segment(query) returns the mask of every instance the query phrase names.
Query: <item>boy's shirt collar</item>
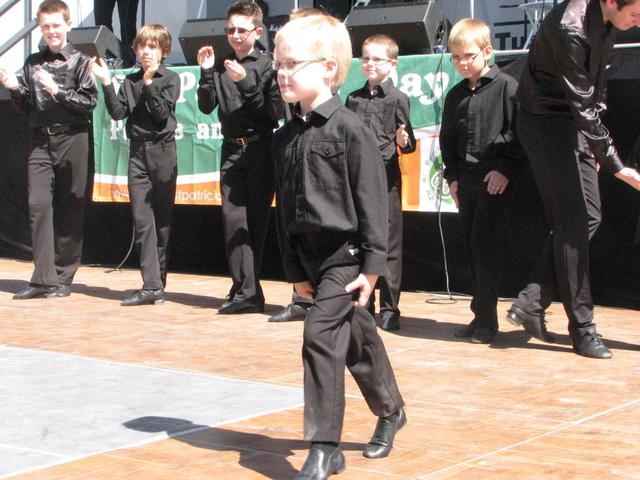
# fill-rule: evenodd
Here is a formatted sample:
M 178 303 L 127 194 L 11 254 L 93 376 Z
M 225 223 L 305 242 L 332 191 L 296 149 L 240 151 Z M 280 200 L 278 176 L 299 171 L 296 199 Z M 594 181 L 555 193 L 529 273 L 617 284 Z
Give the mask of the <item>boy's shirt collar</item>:
M 370 86 L 369 81 L 366 81 L 362 89 L 363 93 L 369 94 L 369 96 L 386 96 L 389 92 L 394 86 L 392 79 L 388 76 L 384 81 L 379 84 L 375 86 Z
M 55 53 L 49 49 L 48 45 L 45 51 L 45 52 L 48 56 L 52 56 L 60 55 L 66 60 L 68 60 L 71 56 L 74 50 L 75 50 L 73 46 L 70 42 L 67 42 L 66 44 L 59 52 Z
M 499 67 L 495 64 L 490 67 L 488 72 L 479 78 L 475 89 L 481 88 L 492 81 L 497 76 L 500 71 Z M 464 84 L 467 89 L 469 89 L 469 83 L 468 79 L 464 79 Z
M 328 100 L 321 104 L 309 113 L 306 118 L 301 115 L 300 108 L 300 103 L 296 104 L 295 109 L 296 117 L 302 121 L 308 123 L 312 121 L 315 117 L 321 117 L 325 119 L 329 119 L 342 105 L 339 95 L 335 95 Z
M 258 48 L 254 48 L 253 51 L 246 55 L 241 59 L 238 57 L 235 51 L 232 51 L 227 57 L 227 59 L 231 59 L 236 60 L 241 63 L 245 61 L 246 59 L 257 60 L 262 54 L 262 53 Z

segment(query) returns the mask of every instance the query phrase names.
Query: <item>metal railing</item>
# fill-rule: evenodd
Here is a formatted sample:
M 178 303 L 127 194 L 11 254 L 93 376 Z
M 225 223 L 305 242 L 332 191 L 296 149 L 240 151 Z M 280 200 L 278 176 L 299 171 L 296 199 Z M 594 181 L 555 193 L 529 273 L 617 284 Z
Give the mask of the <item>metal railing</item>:
M 37 21 L 32 16 L 32 0 L 9 0 L 0 7 L 0 17 L 1 17 L 17 4 L 22 1 L 24 2 L 24 26 L 7 41 L 0 46 L 0 57 L 1 57 L 20 41 L 24 40 L 24 57 L 26 58 L 31 52 L 31 34 L 37 26 Z

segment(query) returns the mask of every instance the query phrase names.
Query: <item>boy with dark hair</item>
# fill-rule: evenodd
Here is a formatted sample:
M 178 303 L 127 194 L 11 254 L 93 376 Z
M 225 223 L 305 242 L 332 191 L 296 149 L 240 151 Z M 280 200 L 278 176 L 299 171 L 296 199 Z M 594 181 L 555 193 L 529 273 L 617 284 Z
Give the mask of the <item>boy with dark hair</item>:
M 122 306 L 133 306 L 145 304 L 159 304 L 164 302 L 167 271 L 167 255 L 172 213 L 175 197 L 177 173 L 177 160 L 175 138 L 176 121 L 175 110 L 180 93 L 180 77 L 163 66 L 163 61 L 171 52 L 171 35 L 163 25 L 151 24 L 142 27 L 136 37 L 133 46 L 142 68 L 128 75 L 116 95 L 108 68 L 102 59 L 92 61 L 92 71 L 102 82 L 106 106 L 113 119 L 120 120 L 127 117 L 126 131 L 130 142 L 130 156 L 128 168 L 128 184 L 133 221 L 135 229 L 135 241 L 139 254 L 143 286 L 123 301 Z
M 297 479 L 322 480 L 345 469 L 345 458 L 339 446 L 345 409 L 344 368 L 348 367 L 359 386 L 370 409 L 379 417 L 375 432 L 362 454 L 369 458 L 379 458 L 389 455 L 397 431 L 405 425 L 404 402 L 398 390 L 393 371 L 373 318 L 366 309 L 371 291 L 386 262 L 387 204 L 383 164 L 372 133 L 353 112 L 344 107 L 332 91 L 345 79 L 351 60 L 351 43 L 345 26 L 335 18 L 317 15 L 292 20 L 277 33 L 274 65 L 283 99 L 288 103 L 297 104 L 294 117 L 275 133 L 272 146 L 276 165 L 278 236 L 285 274 L 300 296 L 315 299 L 305 319 L 302 353 L 304 368 L 304 419 L 305 439 L 312 441 L 309 455 Z
M 489 27 L 478 19 L 466 18 L 455 24 L 449 35 L 449 48 L 454 66 L 463 78 L 446 96 L 440 134 L 440 146 L 445 167 L 444 173 L 453 199 L 459 210 L 459 216 L 465 247 L 471 265 L 472 295 L 471 308 L 475 319 L 453 335 L 459 338 L 469 338 L 472 343 L 491 343 L 498 330 L 497 308 L 499 271 L 497 235 L 505 219 L 510 197 L 509 180 L 517 166 L 513 154 L 518 147 L 514 135 L 516 81 L 500 71 L 497 65 L 489 66 L 493 51 L 491 44 Z
M 415 151 L 416 143 L 410 121 L 408 97 L 394 86 L 390 74 L 397 66 L 399 48 L 394 39 L 387 35 L 377 33 L 363 41 L 362 50 L 361 69 L 367 79 L 363 87 L 349 94 L 346 103 L 347 108 L 355 112 L 374 133 L 386 171 L 388 199 L 388 242 L 387 259 L 384 274 L 378 281 L 382 330 L 390 331 L 398 330 L 400 326 L 400 314 L 399 305 L 402 271 L 402 243 L 403 233 L 401 187 L 401 174 L 398 159 L 398 146 L 403 154 Z M 374 314 L 374 292 L 371 293 L 371 309 Z
M 259 281 L 271 204 L 274 192 L 273 163 L 270 148 L 272 135 L 283 112 L 283 106 L 271 66 L 272 56 L 255 48 L 255 42 L 262 33 L 262 12 L 257 4 L 241 0 L 228 8 L 225 31 L 233 52 L 221 63 L 216 63 L 214 49 L 210 46 L 202 47 L 198 53 L 198 62 L 201 67 L 201 77 L 198 90 L 198 106 L 203 113 L 210 113 L 217 107 L 223 138 L 220 171 L 220 180 L 222 199 L 222 214 L 227 262 L 233 282 L 226 302 L 217 311 L 223 315 L 264 311 L 264 295 Z
M 28 194 L 33 253 L 35 268 L 28 287 L 14 295 L 13 299 L 29 299 L 39 297 L 64 297 L 70 294 L 72 280 L 80 264 L 82 251 L 84 214 L 89 148 L 88 143 L 91 113 L 97 104 L 98 92 L 89 67 L 89 58 L 75 49 L 66 39 L 72 24 L 68 6 L 60 0 L 46 0 L 38 6 L 37 20 L 47 46 L 43 51 L 30 55 L 25 62 L 21 79 L 12 74 L 0 69 L 0 83 L 10 90 L 15 108 L 31 116 L 32 135 L 28 163 Z

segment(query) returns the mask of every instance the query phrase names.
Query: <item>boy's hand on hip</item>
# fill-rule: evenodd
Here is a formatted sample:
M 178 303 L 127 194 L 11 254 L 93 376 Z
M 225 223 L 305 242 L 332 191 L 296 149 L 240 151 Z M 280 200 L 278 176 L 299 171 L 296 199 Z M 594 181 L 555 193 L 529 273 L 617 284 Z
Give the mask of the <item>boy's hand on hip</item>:
M 355 302 L 355 306 L 364 308 L 367 307 L 368 302 L 378 277 L 378 275 L 370 274 L 364 274 L 360 273 L 356 279 L 347 285 L 346 284 L 345 290 L 350 293 L 359 290 L 359 297 Z
M 197 61 L 201 68 L 205 69 L 209 69 L 213 67 L 215 63 L 215 56 L 213 48 L 210 46 L 204 46 L 199 49 L 197 56 Z
M 496 170 L 492 170 L 485 176 L 483 181 L 487 184 L 487 189 L 488 193 L 492 195 L 501 194 L 505 191 L 509 182 L 508 178 L 501 173 Z
M 246 77 L 246 71 L 242 65 L 235 60 L 225 60 L 224 65 L 230 77 L 234 82 L 238 82 L 242 80 Z
M 303 298 L 312 299 L 315 294 L 315 290 L 311 282 L 307 280 L 303 281 L 294 283 L 294 288 L 296 292 L 299 296 Z

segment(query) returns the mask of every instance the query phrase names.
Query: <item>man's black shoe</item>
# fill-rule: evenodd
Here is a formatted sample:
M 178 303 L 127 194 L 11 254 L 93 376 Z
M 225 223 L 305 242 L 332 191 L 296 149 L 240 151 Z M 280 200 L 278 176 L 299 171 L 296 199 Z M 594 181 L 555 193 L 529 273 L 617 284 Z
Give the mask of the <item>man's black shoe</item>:
M 384 311 L 381 316 L 381 326 L 384 331 L 395 331 L 400 330 L 399 313 L 392 311 Z
M 471 343 L 482 344 L 490 344 L 493 340 L 496 334 L 496 330 L 491 328 L 481 327 L 476 327 L 470 339 Z
M 305 320 L 307 313 L 307 309 L 295 303 L 291 303 L 281 311 L 268 318 L 268 322 L 285 322 L 299 320 Z
M 18 300 L 23 300 L 37 298 L 43 298 L 54 292 L 58 287 L 53 286 L 39 285 L 31 285 L 17 293 L 13 297 L 13 299 Z
M 71 285 L 69 284 L 62 284 L 54 289 L 51 293 L 47 293 L 46 296 L 48 298 L 55 298 L 66 297 L 70 295 L 71 293 Z
M 508 311 L 506 317 L 507 321 L 517 326 L 521 326 L 532 336 L 536 338 L 549 343 L 553 343 L 555 339 L 552 335 L 547 332 L 546 326 L 546 322 L 544 318 L 544 312 L 538 316 L 527 312 L 515 305 L 512 305 Z
M 121 302 L 121 306 L 135 306 L 149 304 L 154 304 L 156 305 L 164 303 L 165 299 L 164 289 L 151 290 L 149 289 L 142 289 L 136 291 L 131 295 Z
M 606 347 L 597 333 L 593 332 L 594 333 L 589 333 L 579 336 L 572 336 L 573 350 L 579 355 L 591 358 L 602 359 L 608 359 L 612 358 L 612 352 Z
M 339 446 L 313 443 L 311 447 L 307 458 L 300 472 L 295 478 L 295 480 L 325 480 L 331 475 L 339 473 L 345 470 L 346 466 L 345 458 Z
M 403 408 L 396 413 L 388 417 L 380 417 L 373 435 L 363 452 L 363 456 L 370 458 L 382 458 L 387 456 L 392 448 L 396 432 L 406 425 L 407 420 Z
M 455 331 L 454 333 L 454 337 L 457 338 L 470 338 L 472 337 L 476 327 L 474 323 L 473 322 L 468 325 Z
M 237 301 L 231 300 L 223 303 L 223 304 L 218 310 L 218 314 L 230 314 L 253 313 L 260 313 L 264 311 L 264 303 L 256 303 L 249 301 Z

